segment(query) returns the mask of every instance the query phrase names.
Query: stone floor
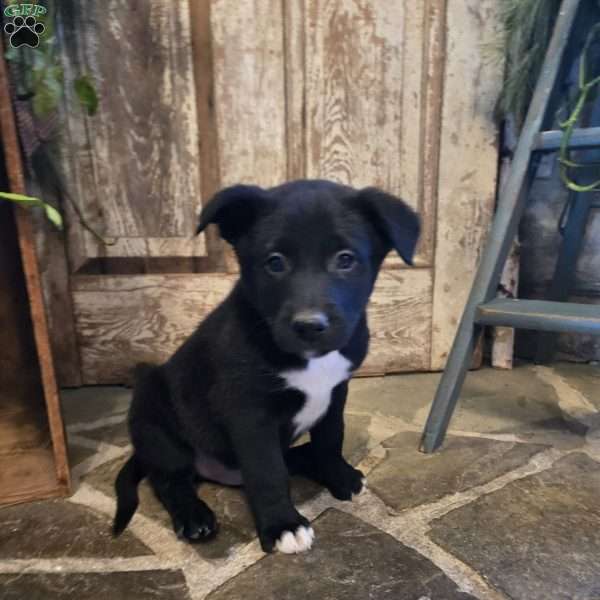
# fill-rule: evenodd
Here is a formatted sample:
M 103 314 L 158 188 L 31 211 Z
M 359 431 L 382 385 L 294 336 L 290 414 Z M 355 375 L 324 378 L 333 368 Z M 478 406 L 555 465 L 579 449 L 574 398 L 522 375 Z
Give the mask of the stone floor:
M 216 599 L 423 600 L 479 599 L 484 600 L 600 600 L 600 367 L 560 364 L 553 367 L 522 366 L 508 373 L 486 369 L 470 374 L 444 450 L 430 457 L 417 452 L 418 438 L 440 375 L 421 374 L 353 380 L 347 414 L 346 456 L 368 475 L 368 491 L 350 503 L 339 502 L 310 481 L 294 480 L 293 493 L 302 513 L 313 521 L 317 540 L 311 552 L 300 555 L 263 555 L 255 538 L 251 519 L 240 491 L 206 484 L 198 492 L 215 510 L 222 524 L 218 538 L 204 545 L 190 546 L 177 540 L 165 515 L 146 486 L 142 484 L 141 507 L 124 536 L 114 541 L 110 535 L 110 519 L 115 507 L 111 482 L 130 450 L 124 420 L 129 399 L 128 389 L 94 387 L 64 392 L 64 408 L 68 426 L 75 492 L 69 499 L 9 507 L 0 510 L 0 598 L 7 600 L 76 600 Z

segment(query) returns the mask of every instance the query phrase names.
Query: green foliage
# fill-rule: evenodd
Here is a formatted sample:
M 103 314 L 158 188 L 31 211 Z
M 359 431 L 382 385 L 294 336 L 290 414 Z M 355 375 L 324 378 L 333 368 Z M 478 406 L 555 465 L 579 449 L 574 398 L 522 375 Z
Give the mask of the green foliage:
M 17 93 L 22 97 L 31 97 L 32 109 L 35 116 L 39 118 L 47 117 L 57 109 L 63 95 L 64 87 L 64 78 L 55 36 L 55 20 L 56 10 L 54 1 L 49 0 L 44 3 L 48 10 L 46 14 L 36 18 L 45 25 L 45 30 L 41 37 L 37 48 L 22 46 L 18 48 L 6 48 L 5 59 L 16 65 L 16 72 L 19 78 L 15 83 L 17 87 Z M 99 100 L 93 81 L 88 75 L 83 75 L 73 82 L 74 91 L 79 102 L 88 115 L 93 116 L 97 111 Z M 13 0 L 7 4 L 19 3 Z
M 44 209 L 46 216 L 58 229 L 62 229 L 63 223 L 60 213 L 53 207 L 40 199 L 33 197 L 5 192 L 0 192 L 0 199 L 10 201 L 28 207 L 40 207 Z
M 513 113 L 520 124 L 524 117 L 536 82 L 539 76 L 541 67 L 562 0 L 500 0 L 500 17 L 503 35 L 495 47 L 506 57 L 506 79 L 498 104 L 499 117 Z
M 503 35 L 490 48 L 495 58 L 506 58 L 506 77 L 497 108 L 498 117 L 503 118 L 510 114 L 514 115 L 517 125 L 522 124 L 552 35 L 553 28 L 561 6 L 561 0 L 500 0 L 500 17 Z M 561 111 L 570 113 L 563 121 L 559 121 L 559 126 L 564 132 L 558 157 L 561 178 L 567 187 L 575 191 L 592 191 L 600 189 L 600 180 L 586 185 L 579 185 L 571 176 L 571 171 L 585 166 L 571 160 L 568 146 L 574 130 L 582 116 L 585 105 L 597 98 L 600 81 L 597 64 L 592 64 L 590 48 L 600 37 L 600 24 L 597 17 L 589 17 L 591 26 L 579 59 L 578 84 L 574 94 L 566 94 L 562 101 Z M 585 6 L 590 15 L 598 15 L 591 3 Z M 596 4 L 600 10 L 600 0 Z
M 600 190 L 600 179 L 586 185 L 582 185 L 573 180 L 568 170 L 586 167 L 570 159 L 569 145 L 574 129 L 578 124 L 585 106 L 600 86 L 600 74 L 595 74 L 590 73 L 592 65 L 589 59 L 590 48 L 594 42 L 600 38 L 600 22 L 589 30 L 579 63 L 578 82 L 578 91 L 575 105 L 569 117 L 558 124 L 564 132 L 559 153 L 560 174 L 563 181 L 568 188 L 577 192 L 587 192 Z
M 36 19 L 44 24 L 45 29 L 36 48 L 25 46 L 17 48 L 8 47 L 5 51 L 5 59 L 15 66 L 13 73 L 16 77 L 14 83 L 18 97 L 30 100 L 33 115 L 41 119 L 52 115 L 58 108 L 64 93 L 64 77 L 55 33 L 56 7 L 56 0 L 45 0 L 44 5 L 48 11 L 43 15 L 37 15 Z M 82 75 L 73 82 L 73 89 L 78 102 L 88 115 L 92 116 L 97 112 L 99 100 L 93 81 L 88 75 Z M 0 198 L 26 206 L 43 208 L 47 217 L 57 228 L 62 229 L 63 223 L 60 213 L 53 207 L 38 198 L 16 194 L 0 192 Z M 103 239 L 86 222 L 78 207 L 73 203 L 77 215 L 82 225 L 100 239 Z M 20 4 L 19 0 L 8 0 L 5 4 Z

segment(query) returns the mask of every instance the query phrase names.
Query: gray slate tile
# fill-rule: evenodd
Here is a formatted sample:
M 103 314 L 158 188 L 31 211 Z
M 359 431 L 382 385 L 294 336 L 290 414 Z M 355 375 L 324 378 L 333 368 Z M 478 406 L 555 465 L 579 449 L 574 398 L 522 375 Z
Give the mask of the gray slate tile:
M 449 513 L 433 523 L 430 535 L 432 539 L 475 569 L 499 589 L 515 600 L 598 600 L 600 596 L 600 465 L 585 455 L 577 453 L 560 460 L 549 470 L 513 482 L 501 489 Z
M 368 476 L 368 485 L 385 503 L 398 511 L 425 503 L 433 502 L 445 496 L 484 484 L 528 462 L 533 455 L 545 449 L 542 445 L 511 443 L 479 438 L 448 436 L 442 450 L 434 454 L 427 455 L 418 451 L 419 434 L 406 432 L 398 434 L 383 443 L 388 455 Z
M 151 550 L 128 531 L 116 540 L 112 536 L 110 519 L 85 507 L 60 500 L 23 504 L 0 509 L 0 559 L 82 557 L 112 558 L 119 557 L 130 557 L 152 554 Z
M 191 600 L 183 575 L 178 571 L 140 571 L 138 572 L 42 574 L 0 575 L 0 587 L 3 600 L 173 600 Z
M 383 532 L 346 513 L 331 509 L 315 521 L 316 542 L 309 552 L 297 555 L 272 554 L 266 557 L 209 595 L 209 600 L 247 600 L 251 598 L 286 600 L 304 600 L 308 598 L 322 600 L 423 600 L 467 600 L 473 597 L 458 590 L 456 585 L 441 571 L 427 559 Z

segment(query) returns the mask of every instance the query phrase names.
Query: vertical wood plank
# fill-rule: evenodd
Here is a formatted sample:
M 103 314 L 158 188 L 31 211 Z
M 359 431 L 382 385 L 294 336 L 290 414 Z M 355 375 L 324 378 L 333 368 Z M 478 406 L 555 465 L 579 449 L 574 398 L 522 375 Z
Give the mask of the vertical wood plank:
M 421 152 L 419 156 L 421 180 L 420 193 L 421 202 L 419 207 L 424 219 L 418 251 L 419 259 L 426 264 L 432 264 L 434 255 L 434 239 L 436 229 L 439 171 L 442 107 L 445 62 L 447 58 L 446 51 L 446 16 L 447 0 L 427 0 L 424 9 L 425 31 L 423 56 L 423 105 L 421 113 L 422 124 L 421 141 Z
M 415 199 L 419 202 L 422 197 L 422 186 L 424 165 L 420 159 L 423 149 L 423 95 L 426 79 L 423 72 L 426 34 L 425 19 L 426 0 L 404 0 L 404 22 L 398 25 L 402 28 L 402 59 L 403 65 L 400 146 L 400 154 L 398 158 L 398 167 L 400 175 L 400 192 L 403 197 Z M 421 214 L 424 211 L 419 206 Z
M 515 334 L 515 329 L 508 327 L 495 327 L 493 330 L 493 338 L 491 363 L 493 367 L 504 369 L 513 369 Z M 514 243 L 504 268 L 501 280 L 502 289 L 500 295 L 503 297 L 514 298 L 518 296 L 519 261 L 519 255 L 518 244 Z
M 515 335 L 515 329 L 506 327 L 495 327 L 493 331 L 492 351 L 491 362 L 493 367 L 504 369 L 513 369 Z M 512 247 L 503 270 L 501 281 L 502 288 L 499 295 L 515 299 L 518 295 L 519 269 L 520 264 L 518 239 Z M 498 188 L 500 192 L 507 179 L 510 169 L 511 159 L 507 156 L 501 160 L 498 177 L 499 181 Z M 510 131 L 508 125 L 505 125 L 505 144 L 513 150 L 516 143 L 506 144 L 506 140 L 509 139 Z
M 36 500 L 63 495 L 67 492 L 64 486 L 58 483 L 45 403 L 22 262 L 13 215 L 15 208 L 10 202 L 0 202 L 0 505 Z M 4 162 L 0 167 L 0 177 L 4 189 L 8 189 Z
M 498 5 L 494 0 L 448 0 L 447 17 L 447 48 L 444 87 L 438 194 L 433 315 L 431 369 L 438 370 L 443 368 L 466 302 L 494 206 L 497 165 L 497 132 L 493 120 L 493 110 L 502 80 L 502 67 L 485 59 L 483 46 L 495 35 L 498 19 L 497 15 Z
M 125 0 L 95 1 L 82 3 L 66 0 L 61 5 L 62 34 L 66 98 L 65 114 L 69 131 L 68 147 L 70 169 L 77 182 L 70 190 L 89 222 L 107 238 L 115 238 L 115 244 L 104 246 L 86 232 L 72 237 L 79 263 L 84 257 L 105 256 L 162 256 L 162 240 L 166 238 L 168 251 L 187 256 L 205 255 L 204 237 L 193 238 L 194 224 L 201 200 L 196 104 L 191 53 L 190 17 L 187 0 L 173 4 L 164 0 L 129 2 Z M 74 78 L 83 74 L 92 76 L 99 92 L 100 102 L 98 113 L 92 117 L 84 116 L 77 103 L 72 87 Z M 81 227 L 70 213 L 71 228 Z
M 215 100 L 215 80 L 211 20 L 211 0 L 190 0 L 189 5 L 190 12 L 192 52 L 196 98 L 196 111 L 198 122 L 198 137 L 201 178 L 201 195 L 205 204 L 220 188 L 220 173 Z M 226 255 L 227 251 L 225 242 L 221 239 L 215 226 L 209 226 L 206 232 L 207 253 L 211 270 L 225 271 L 227 267 Z
M 287 179 L 292 180 L 306 177 L 306 97 L 305 74 L 306 57 L 305 50 L 305 0 L 296 0 L 292 2 L 282 0 L 284 20 L 284 31 L 286 114 L 287 159 Z
M 271 186 L 285 181 L 287 169 L 284 58 L 282 4 L 280 0 L 246 0 L 242 2 L 227 0 L 213 0 L 211 11 L 213 38 L 216 109 L 219 139 L 218 144 L 222 186 L 238 183 L 252 183 L 264 186 Z
M 306 66 L 307 130 L 307 176 L 320 177 L 359 187 L 376 185 L 392 192 L 400 193 L 401 182 L 399 165 L 401 129 L 403 56 L 402 58 L 402 27 L 404 16 L 404 5 L 402 1 L 328 0 L 307 0 Z M 417 198 L 407 198 L 416 207 Z
M 283 8 L 280 0 L 246 0 L 242 2 L 227 0 L 213 0 L 211 4 L 211 21 L 213 36 L 214 77 L 221 187 L 244 182 L 269 187 L 285 181 L 287 176 L 286 117 Z M 229 248 L 225 255 L 227 272 L 236 272 L 238 268 L 233 252 Z

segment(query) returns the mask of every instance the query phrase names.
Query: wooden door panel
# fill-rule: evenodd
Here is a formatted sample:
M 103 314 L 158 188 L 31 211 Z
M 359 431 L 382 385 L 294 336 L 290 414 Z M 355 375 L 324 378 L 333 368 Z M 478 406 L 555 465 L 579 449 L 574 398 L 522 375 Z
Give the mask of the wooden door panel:
M 416 264 L 431 266 L 435 225 L 436 174 L 443 47 L 441 22 L 444 16 L 442 0 L 306 0 L 304 85 L 305 89 L 307 176 L 330 179 L 357 187 L 376 186 L 402 197 L 421 214 L 423 228 Z M 386 263 L 386 267 L 403 267 L 401 260 L 391 254 Z
M 369 353 L 360 373 L 366 375 L 381 375 L 395 372 L 428 370 L 430 362 L 432 298 L 432 273 L 430 269 L 413 269 L 399 270 L 387 269 L 380 272 L 368 309 L 368 319 L 371 336 Z
M 117 383 L 130 380 L 133 365 L 139 362 L 159 363 L 167 359 L 193 331 L 197 325 L 229 292 L 237 276 L 224 274 L 207 273 L 203 274 L 184 274 L 87 277 L 82 275 L 75 278 L 73 292 L 74 310 L 79 336 L 82 371 L 84 384 Z
M 140 362 L 160 362 L 166 360 L 191 333 L 200 321 L 228 294 L 237 278 L 235 274 L 201 274 L 138 275 L 132 276 L 79 276 L 74 279 L 73 300 L 79 338 L 84 384 L 117 383 L 129 380 L 133 364 Z M 428 369 L 430 350 L 431 289 L 432 283 L 430 270 L 416 269 L 411 271 L 381 272 L 369 310 L 369 323 L 372 335 L 371 350 L 362 372 L 368 374 L 380 374 L 390 371 Z
M 126 0 L 97 1 L 82 3 L 66 0 L 62 14 L 66 20 L 63 27 L 63 58 L 67 94 L 65 116 L 68 132 L 67 163 L 71 195 L 92 227 L 112 243 L 104 245 L 81 226 L 72 210 L 69 214 L 72 263 L 76 269 L 88 259 L 101 256 L 124 257 L 204 256 L 205 250 L 204 237 L 193 237 L 194 225 L 201 201 L 198 129 L 191 47 L 190 19 L 187 4 L 156 0 L 133 2 Z M 77 77 L 88 74 L 98 89 L 100 104 L 96 115 L 88 117 L 78 110 L 72 84 Z
M 463 306 L 492 210 L 496 157 L 495 134 L 492 111 L 501 79 L 500 67 L 486 60 L 481 46 L 494 35 L 497 8 L 494 0 L 225 0 L 168 0 L 87 2 L 84 10 L 73 0 L 65 0 L 72 9 L 69 18 L 82 21 L 78 31 L 65 34 L 65 79 L 88 70 L 99 82 L 103 103 L 97 116 L 67 115 L 69 143 L 74 152 L 64 160 L 73 195 L 89 220 L 104 236 L 115 236 L 115 245 L 103 246 L 68 214 L 70 237 L 69 256 L 74 271 L 93 257 L 190 258 L 176 264 L 181 274 L 171 273 L 173 262 L 156 263 L 153 274 L 122 276 L 109 269 L 105 275 L 73 275 L 71 284 L 83 379 L 87 383 L 123 382 L 137 361 L 163 361 L 225 296 L 236 279 L 236 266 L 229 247 L 217 239 L 214 230 L 196 239 L 192 234 L 198 206 L 221 187 L 239 182 L 271 186 L 286 180 L 307 177 L 326 178 L 359 187 L 376 185 L 403 198 L 419 212 L 424 226 L 414 269 L 392 254 L 386 259 L 369 306 L 372 346 L 362 372 L 372 374 L 442 368 Z

